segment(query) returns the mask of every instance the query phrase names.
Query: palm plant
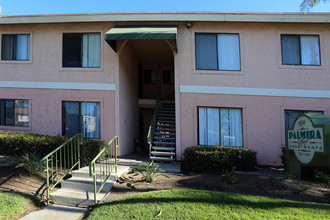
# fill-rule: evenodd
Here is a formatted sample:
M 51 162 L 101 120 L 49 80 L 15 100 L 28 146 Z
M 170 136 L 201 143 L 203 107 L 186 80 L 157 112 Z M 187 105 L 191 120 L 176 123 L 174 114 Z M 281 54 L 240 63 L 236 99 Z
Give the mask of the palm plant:
M 15 157 L 12 161 L 9 162 L 12 164 L 16 164 L 15 168 L 23 167 L 27 172 L 32 174 L 37 172 L 39 169 L 39 161 L 36 155 L 32 153 L 26 153 L 26 154 L 19 157 Z
M 326 2 L 328 1 L 326 0 L 303 0 L 303 1 L 300 6 L 301 13 L 302 12 L 308 12 L 315 6 L 321 2 L 327 3 Z

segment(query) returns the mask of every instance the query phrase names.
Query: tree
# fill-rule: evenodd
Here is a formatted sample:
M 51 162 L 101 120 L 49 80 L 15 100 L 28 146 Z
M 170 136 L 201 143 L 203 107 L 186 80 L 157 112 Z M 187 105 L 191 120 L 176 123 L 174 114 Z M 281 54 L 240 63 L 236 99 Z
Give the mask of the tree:
M 329 0 L 303 0 L 303 1 L 300 6 L 301 13 L 302 12 L 308 12 L 315 6 L 321 2 L 327 3 L 326 2 Z

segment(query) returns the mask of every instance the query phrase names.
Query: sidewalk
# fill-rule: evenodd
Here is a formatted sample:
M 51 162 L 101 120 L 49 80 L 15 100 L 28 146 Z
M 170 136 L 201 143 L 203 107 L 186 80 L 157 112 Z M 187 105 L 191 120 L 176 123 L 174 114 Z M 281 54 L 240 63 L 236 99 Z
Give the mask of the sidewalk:
M 51 205 L 43 208 L 43 210 L 37 211 L 32 213 L 20 219 L 23 220 L 34 220 L 38 219 L 53 220 L 75 220 L 80 219 L 82 218 L 84 214 L 88 209 L 86 208 L 82 208 L 74 207 L 59 205 Z

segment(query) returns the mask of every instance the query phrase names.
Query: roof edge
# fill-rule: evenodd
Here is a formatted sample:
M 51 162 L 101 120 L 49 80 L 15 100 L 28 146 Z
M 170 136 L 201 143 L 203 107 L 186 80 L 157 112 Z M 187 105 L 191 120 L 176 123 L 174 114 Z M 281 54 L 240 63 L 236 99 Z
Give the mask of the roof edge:
M 57 14 L 35 15 L 0 16 L 0 24 L 22 24 L 45 23 L 60 23 L 83 22 L 104 22 L 151 21 L 204 21 L 227 22 L 272 22 L 295 23 L 330 23 L 330 13 L 263 13 L 241 12 L 119 12 L 117 13 L 94 13 L 72 14 Z

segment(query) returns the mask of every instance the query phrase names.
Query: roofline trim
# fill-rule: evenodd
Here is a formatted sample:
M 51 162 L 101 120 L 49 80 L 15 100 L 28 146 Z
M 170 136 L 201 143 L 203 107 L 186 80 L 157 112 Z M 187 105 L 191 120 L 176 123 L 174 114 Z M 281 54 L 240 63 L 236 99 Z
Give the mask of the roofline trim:
M 125 13 L 107 13 L 85 14 L 68 14 L 46 15 L 11 16 L 0 16 L 0 24 L 23 24 L 46 23 L 61 23 L 84 22 L 112 22 L 157 21 L 161 22 L 164 21 L 187 21 L 191 22 L 195 21 L 224 22 L 270 22 L 293 23 L 330 23 L 330 13 L 255 13 L 246 13 L 240 12 L 236 13 L 234 12 L 230 13 L 218 12 L 129 12 Z

